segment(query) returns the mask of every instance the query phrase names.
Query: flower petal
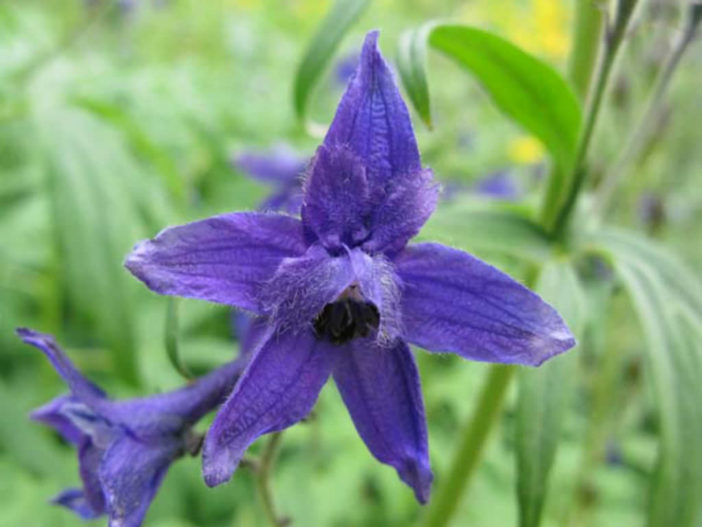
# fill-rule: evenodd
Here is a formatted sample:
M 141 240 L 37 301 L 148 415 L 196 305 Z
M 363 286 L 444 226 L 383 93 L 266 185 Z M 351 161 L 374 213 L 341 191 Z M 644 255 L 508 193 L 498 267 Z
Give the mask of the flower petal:
M 110 420 L 114 423 L 118 423 L 129 430 L 136 437 L 143 440 L 158 439 L 166 434 L 178 434 L 194 424 L 227 399 L 248 361 L 248 357 L 243 357 L 218 368 L 182 388 L 169 392 L 138 398 L 113 402 L 108 411 Z
M 98 473 L 104 450 L 95 446 L 90 438 L 85 438 L 78 448 L 79 471 L 81 479 L 83 483 L 83 491 L 87 502 L 94 511 L 105 511 L 105 499 L 99 478 Z
M 424 504 L 428 500 L 433 477 L 429 463 L 426 423 L 418 371 L 408 346 L 399 339 L 390 348 L 383 348 L 366 339 L 354 341 L 340 352 L 333 374 L 336 383 L 358 431 L 372 453 L 378 460 L 394 467 L 402 480 L 414 490 L 417 500 Z
M 324 249 L 318 245 L 313 245 L 302 257 L 286 259 L 282 262 L 273 278 L 266 284 L 261 296 L 262 304 L 269 315 L 271 324 L 284 331 L 290 330 L 297 331 L 311 327 L 313 321 L 327 303 L 333 302 L 354 280 L 354 273 L 348 256 L 344 253 L 338 256 L 332 256 Z
M 433 181 L 433 172 L 428 168 L 416 173 L 410 178 L 405 178 L 390 185 L 385 189 L 381 202 L 374 210 L 370 223 L 373 227 L 371 237 L 362 245 L 365 250 L 371 252 L 382 251 L 389 254 L 397 253 L 415 236 L 434 211 L 438 200 L 439 188 Z
M 139 527 L 171 463 L 183 453 L 181 442 L 175 440 L 158 442 L 158 446 L 142 443 L 125 435 L 113 444 L 105 454 L 99 470 L 99 477 L 104 491 L 111 527 Z
M 166 229 L 150 240 L 145 240 L 137 244 L 125 263 L 126 267 L 156 293 L 197 298 L 232 305 L 255 312 L 260 310 L 257 294 L 261 284 L 271 278 L 281 261 L 287 257 L 300 256 L 305 250 L 301 225 L 298 219 L 276 214 L 252 213 L 233 213 L 213 217 L 192 223 Z
M 370 252 L 384 251 L 390 253 L 398 251 L 417 233 L 434 209 L 438 196 L 438 188 L 433 184 L 431 171 L 423 170 L 408 110 L 401 96 L 389 67 L 377 48 L 378 31 L 367 34 L 363 48 L 359 67 L 343 96 L 324 142 L 327 153 L 337 153 L 333 163 L 323 163 L 315 170 L 306 186 L 305 203 L 323 208 L 331 218 L 338 209 L 346 218 L 352 210 L 355 214 L 353 225 L 337 233 L 338 238 L 351 247 L 356 245 L 348 242 L 349 233 L 359 238 L 364 231 L 369 233 L 362 246 Z M 333 184 L 337 192 L 317 191 L 325 196 L 324 200 L 310 199 L 323 182 L 330 190 Z M 337 223 L 330 223 L 321 238 L 332 236 L 331 227 L 338 229 Z M 306 222 L 321 214 L 307 214 Z M 367 188 L 360 183 L 367 179 Z M 360 167 L 365 168 L 365 178 Z M 339 178 L 339 172 L 347 177 Z M 350 154 L 339 155 L 347 150 Z
M 258 350 L 231 396 L 219 411 L 205 439 L 203 450 L 203 475 L 208 486 L 215 486 L 225 482 L 231 477 L 246 449 L 261 435 L 283 429 L 303 419 L 312 409 L 320 391 L 331 371 L 336 351 L 333 346 L 317 340 L 310 331 L 277 333 L 270 331 L 267 339 Z
M 83 490 L 76 488 L 70 488 L 63 491 L 51 500 L 52 504 L 60 505 L 71 510 L 83 519 L 86 520 L 94 519 L 104 514 L 104 510 L 94 510 L 87 499 Z
M 59 396 L 48 403 L 32 411 L 30 415 L 31 419 L 40 422 L 49 426 L 56 430 L 65 440 L 75 445 L 79 444 L 85 435 L 64 413 L 61 409 L 66 405 L 75 402 L 75 398 L 71 396 Z
M 409 341 L 430 351 L 453 352 L 472 360 L 530 365 L 538 365 L 547 359 L 574 346 L 575 341 L 567 326 L 557 312 L 537 295 L 497 269 L 464 252 L 433 243 L 425 243 L 407 247 L 395 260 L 398 274 L 403 281 L 402 306 L 405 336 Z
M 307 158 L 301 156 L 287 145 L 278 145 L 268 151 L 257 152 L 253 151 L 243 152 L 234 159 L 234 163 L 238 169 L 248 174 L 251 178 L 265 183 L 282 184 L 287 184 L 298 179 L 305 169 L 307 162 Z
M 367 33 L 361 54 L 359 67 L 342 97 L 333 121 L 323 143 L 329 147 L 336 145 L 348 145 L 366 166 L 369 180 L 380 184 L 394 177 L 411 175 L 421 171 L 420 157 L 408 111 L 394 80 L 392 72 L 378 49 L 378 30 Z
M 305 183 L 305 199 L 302 211 L 302 216 L 305 228 L 311 230 L 315 236 L 312 240 L 319 239 L 324 246 L 330 249 L 338 249 L 344 246 L 356 246 L 368 237 L 369 231 L 366 224 L 371 208 L 368 184 L 363 163 L 346 145 L 327 147 L 323 145 L 318 148 L 311 165 L 309 176 Z
M 378 330 L 378 342 L 393 342 L 401 331 L 401 324 L 400 295 L 399 280 L 394 270 L 393 264 L 380 253 L 372 256 L 359 249 L 354 249 L 349 253 L 356 282 L 364 298 L 374 304 L 380 315 L 380 324 Z
M 17 335 L 26 343 L 35 347 L 44 353 L 59 374 L 66 382 L 74 395 L 88 404 L 92 401 L 104 398 L 105 394 L 102 390 L 85 378 L 75 367 L 57 344 L 53 336 L 41 333 L 25 328 L 18 328 L 16 331 Z

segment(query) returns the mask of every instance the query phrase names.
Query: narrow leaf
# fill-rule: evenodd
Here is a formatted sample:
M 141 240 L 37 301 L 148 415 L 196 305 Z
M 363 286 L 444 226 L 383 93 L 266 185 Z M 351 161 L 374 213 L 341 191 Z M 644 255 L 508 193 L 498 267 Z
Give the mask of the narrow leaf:
M 427 24 L 415 29 L 405 31 L 401 34 L 398 47 L 397 66 L 403 84 L 409 98 L 422 120 L 431 128 L 432 120 L 429 92 L 426 74 L 427 52 L 427 43 L 430 33 L 434 26 L 433 24 Z
M 633 245 L 610 243 L 609 250 L 616 272 L 630 295 L 646 339 L 646 368 L 650 379 L 658 414 L 660 446 L 657 463 L 649 497 L 648 525 L 652 527 L 662 525 L 674 525 L 682 527 L 697 525 L 702 501 L 702 456 L 698 447 L 702 442 L 702 417 L 699 404 L 702 399 L 702 347 L 694 329 L 702 326 L 702 318 L 679 288 L 669 286 L 675 282 L 668 266 L 672 261 L 667 258 L 642 258 L 640 250 L 651 250 L 646 241 L 638 241 Z M 700 285 L 693 276 L 688 286 L 692 291 Z M 660 251 L 653 251 L 660 257 Z
M 309 98 L 312 91 L 318 80 L 334 53 L 343 37 L 369 4 L 369 0 L 336 0 L 330 11 L 321 24 L 317 32 L 313 38 L 298 68 L 295 78 L 293 99 L 295 112 L 299 120 L 304 122 Z
M 121 264 L 134 240 L 143 235 L 143 227 L 134 206 L 134 196 L 144 189 L 139 184 L 139 171 L 128 155 L 118 136 L 87 114 L 76 110 L 57 109 L 36 116 L 40 142 L 44 146 L 49 167 L 48 188 L 52 206 L 54 236 L 57 241 L 58 264 L 70 307 L 85 326 L 94 328 L 94 338 L 111 350 L 115 368 L 124 380 L 136 382 L 137 378 L 135 334 L 136 322 L 130 279 Z
M 486 31 L 466 26 L 434 23 L 404 34 L 401 38 L 398 59 L 398 69 L 410 99 L 424 121 L 430 126 L 431 117 L 426 69 L 426 49 L 427 45 L 447 56 L 474 75 L 502 111 L 544 143 L 558 166 L 570 169 L 574 159 L 581 121 L 581 109 L 576 97 L 566 80 L 550 66 L 500 37 Z
M 522 369 L 518 372 L 519 392 L 516 423 L 517 487 L 519 506 L 519 523 L 521 527 L 535 527 L 539 525 L 548 487 L 548 479 L 559 442 L 564 411 L 575 386 L 577 351 L 572 351 L 549 361 L 538 369 Z M 580 335 L 585 317 L 586 302 L 583 290 L 575 271 L 569 262 L 548 262 L 542 270 L 536 290 L 559 311 L 576 335 Z

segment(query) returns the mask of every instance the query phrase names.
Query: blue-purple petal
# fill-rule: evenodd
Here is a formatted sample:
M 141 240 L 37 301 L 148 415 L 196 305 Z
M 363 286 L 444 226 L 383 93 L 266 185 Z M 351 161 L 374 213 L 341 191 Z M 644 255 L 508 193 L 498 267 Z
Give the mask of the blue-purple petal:
M 332 250 L 347 246 L 355 246 L 366 240 L 370 233 L 366 224 L 371 212 L 370 192 L 364 166 L 361 160 L 345 145 L 330 147 L 322 145 L 318 149 L 312 162 L 309 175 L 305 183 L 305 200 L 302 209 L 302 216 L 305 226 L 314 236 L 313 241 L 319 239 L 321 244 Z
M 78 448 L 79 474 L 83 483 L 83 489 L 86 501 L 94 511 L 105 511 L 105 500 L 98 472 L 104 451 L 104 449 L 96 447 L 90 438 L 85 438 Z
M 126 435 L 113 444 L 105 454 L 99 468 L 99 476 L 105 497 L 107 511 L 110 518 L 110 527 L 139 527 L 171 463 L 183 454 L 182 443 L 174 438 L 169 441 L 162 441 L 156 446 L 141 442 Z
M 412 488 L 418 501 L 424 504 L 428 500 L 433 477 L 429 462 L 426 422 L 418 372 L 414 359 L 407 345 L 398 339 L 391 347 L 382 348 L 370 339 L 354 341 L 339 353 L 333 375 L 339 390 L 360 435 L 373 455 L 380 461 L 394 467 L 402 480 Z
M 83 489 L 75 488 L 70 488 L 63 491 L 51 500 L 53 504 L 62 506 L 71 510 L 84 520 L 89 520 L 97 518 L 106 512 L 103 510 L 95 510 L 87 500 Z
M 430 351 L 456 353 L 470 360 L 531 365 L 536 366 L 551 357 L 567 350 L 576 344 L 570 331 L 558 313 L 537 295 L 497 269 L 464 252 L 434 243 L 425 243 L 407 247 L 395 260 L 397 271 L 403 283 L 402 308 L 405 336 L 409 341 Z
M 103 398 L 105 395 L 103 391 L 84 377 L 75 367 L 61 349 L 57 345 L 53 336 L 41 333 L 25 328 L 18 328 L 16 331 L 17 335 L 26 343 L 35 347 L 44 353 L 59 374 L 66 382 L 74 395 L 87 402 Z
M 79 444 L 85 435 L 64 413 L 62 409 L 65 404 L 76 401 L 74 397 L 66 395 L 57 397 L 46 404 L 32 411 L 30 417 L 34 420 L 42 423 L 53 428 L 67 441 L 75 445 Z
M 333 121 L 324 140 L 325 146 L 347 145 L 365 164 L 369 180 L 380 185 L 394 177 L 405 177 L 421 171 L 421 162 L 408 110 L 398 90 L 391 70 L 378 49 L 378 31 L 371 31 L 366 37 L 361 54 L 359 67 L 342 97 Z
M 337 256 L 332 256 L 323 248 L 314 244 L 303 256 L 284 260 L 273 277 L 265 286 L 262 292 L 262 302 L 270 319 L 271 325 L 283 331 L 298 331 L 310 328 L 314 320 L 327 303 L 333 302 L 354 280 L 354 273 L 349 259 L 346 253 L 342 253 Z
M 196 298 L 232 305 L 255 312 L 260 310 L 257 293 L 261 284 L 271 279 L 282 259 L 301 255 L 306 249 L 299 220 L 285 215 L 257 213 L 232 213 L 213 217 L 192 223 L 166 229 L 153 239 L 140 242 L 128 257 L 125 264 L 128 269 L 156 293 Z
M 489 175 L 476 182 L 473 188 L 475 192 L 484 196 L 509 201 L 514 201 L 519 199 L 524 193 L 518 183 L 514 174 L 506 170 L 502 170 Z
M 337 350 L 331 345 L 316 339 L 310 331 L 295 333 L 291 332 L 279 333 L 270 332 L 267 339 L 257 351 L 233 393 L 220 410 L 206 436 L 203 448 L 203 472 L 206 483 L 210 486 L 216 486 L 230 479 L 246 449 L 261 435 L 286 428 L 306 417 L 316 402 L 319 392 L 331 373 Z
M 439 186 L 433 182 L 433 172 L 429 169 L 424 169 L 412 175 L 412 177 L 388 186 L 383 193 L 382 201 L 374 210 L 369 223 L 372 227 L 372 234 L 362 247 L 367 251 L 373 253 L 381 251 L 390 254 L 398 252 L 415 236 L 434 211 L 439 197 Z
M 142 439 L 158 438 L 168 434 L 177 434 L 190 427 L 205 415 L 224 402 L 233 389 L 247 362 L 248 357 L 242 357 L 214 370 L 184 387 L 173 391 L 146 397 L 113 402 L 109 411 L 110 418 L 113 422 L 131 430 L 131 434 Z
M 400 283 L 392 264 L 383 254 L 370 255 L 359 249 L 353 249 L 349 254 L 355 278 L 354 282 L 359 288 L 364 299 L 372 303 L 378 310 L 380 317 L 377 340 L 382 343 L 392 342 L 401 333 L 402 325 L 400 303 Z
M 391 71 L 377 47 L 378 32 L 369 32 L 364 43 L 359 67 L 343 96 L 323 144 L 319 151 L 309 180 L 305 186 L 305 202 L 303 206 L 303 219 L 306 228 L 317 234 L 327 247 L 330 239 L 351 247 L 361 245 L 369 252 L 396 253 L 415 235 L 434 210 L 438 196 L 438 187 L 433 184 L 431 170 L 423 170 L 408 110 L 400 94 Z
M 289 147 L 285 145 L 279 145 L 267 151 L 257 152 L 251 151 L 240 153 L 234 160 L 234 165 L 253 179 L 269 184 L 284 185 L 299 180 L 307 164 L 307 158 L 301 156 Z

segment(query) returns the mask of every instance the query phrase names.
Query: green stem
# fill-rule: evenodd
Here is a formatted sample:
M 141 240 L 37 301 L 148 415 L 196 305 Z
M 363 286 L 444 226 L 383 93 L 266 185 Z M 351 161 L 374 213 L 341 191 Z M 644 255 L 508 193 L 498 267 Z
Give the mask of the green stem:
M 168 297 L 166 306 L 167 305 L 165 329 L 165 345 L 168 358 L 172 365 L 184 379 L 190 380 L 194 377 L 182 360 L 180 353 L 179 340 L 179 329 L 178 300 L 176 297 Z
M 570 56 L 568 68 L 568 76 L 577 94 L 583 101 L 586 97 L 589 89 L 593 71 L 595 66 L 599 47 L 600 37 L 604 19 L 602 10 L 594 0 L 576 0 L 573 49 Z
M 460 435 L 462 439 L 454 456 L 449 466 L 449 470 L 432 500 L 427 511 L 424 523 L 424 527 L 441 527 L 447 525 L 454 513 L 464 492 L 468 485 L 477 466 L 492 426 L 498 418 L 506 392 L 515 370 L 514 366 L 495 364 L 490 367 L 489 375 L 483 386 L 470 420 Z
M 595 0 L 578 0 L 576 7 L 573 32 L 574 38 L 572 52 L 568 65 L 568 77 L 580 99 L 585 100 L 591 88 L 593 74 L 602 40 L 601 36 L 603 27 L 605 6 L 595 4 Z M 553 165 L 547 179 L 546 191 L 540 213 L 541 220 L 547 232 L 552 231 L 560 202 L 563 198 L 564 188 L 568 178 L 571 174 L 567 172 L 568 167 Z
M 604 94 L 608 85 L 612 69 L 632 15 L 638 0 L 619 0 L 617 12 L 612 27 L 608 28 L 602 41 L 600 57 L 595 76 L 591 85 L 588 103 L 585 114 L 585 119 L 579 140 L 572 171 L 572 182 L 569 187 L 563 205 L 559 207 L 551 232 L 557 240 L 566 231 L 580 191 L 587 176 L 586 159 L 599 115 Z
M 257 480 L 257 487 L 266 518 L 272 527 L 286 527 L 290 522 L 289 518 L 279 516 L 276 510 L 271 489 L 270 476 L 271 472 L 278 450 L 282 436 L 282 432 L 275 432 L 270 438 L 258 463 Z
M 633 127 L 633 131 L 617 159 L 606 172 L 593 205 L 593 216 L 599 216 L 605 212 L 614 191 L 635 164 L 651 139 L 652 135 L 660 116 L 665 94 L 682 57 L 695 35 L 698 19 L 691 15 L 676 40 L 657 77 L 646 107 L 637 124 Z

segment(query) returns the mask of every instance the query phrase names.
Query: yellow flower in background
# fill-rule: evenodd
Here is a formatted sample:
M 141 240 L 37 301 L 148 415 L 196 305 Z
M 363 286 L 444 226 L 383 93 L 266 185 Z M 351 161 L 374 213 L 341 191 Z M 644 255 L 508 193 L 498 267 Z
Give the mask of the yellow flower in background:
M 572 3 L 564 0 L 494 0 L 490 2 L 468 2 L 458 14 L 462 22 L 473 25 L 479 25 L 495 30 L 512 42 L 530 52 L 556 62 L 564 61 L 569 51 L 571 26 Z
M 509 159 L 518 164 L 522 164 L 529 165 L 537 163 L 543 160 L 545 152 L 543 145 L 540 141 L 533 136 L 529 135 L 523 135 L 512 140 L 507 147 Z

